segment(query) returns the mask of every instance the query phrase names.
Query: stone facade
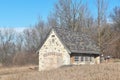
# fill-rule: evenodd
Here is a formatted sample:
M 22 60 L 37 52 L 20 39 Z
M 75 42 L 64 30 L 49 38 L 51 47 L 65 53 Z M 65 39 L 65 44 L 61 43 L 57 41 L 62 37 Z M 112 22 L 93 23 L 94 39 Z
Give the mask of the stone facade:
M 94 64 L 100 64 L 100 56 L 97 56 L 95 59 L 96 63 Z
M 73 64 L 71 65 L 87 64 L 98 64 L 100 63 L 100 59 L 99 54 L 90 52 L 88 51 L 87 53 L 83 52 L 80 52 L 82 51 L 76 53 L 71 51 L 69 47 L 69 50 L 67 46 L 66 45 L 68 44 L 62 44 L 66 42 L 63 42 L 63 38 L 62 41 L 60 36 L 58 36 L 58 32 L 57 34 L 55 30 L 54 32 L 54 29 L 52 29 L 44 43 L 39 50 L 39 71 L 44 70 L 49 70 L 55 68 L 57 68 L 64 65 L 69 65 Z M 70 44 L 72 44 L 71 42 Z M 76 57 L 77 55 L 77 59 Z M 83 59 L 85 60 L 82 60 Z
M 63 45 L 60 40 L 56 35 L 54 31 L 53 29 L 45 42 L 42 46 L 40 50 L 39 51 L 39 71 L 44 70 L 48 70 L 54 68 L 56 68 L 63 65 L 69 65 L 70 63 L 70 56 L 68 52 Z

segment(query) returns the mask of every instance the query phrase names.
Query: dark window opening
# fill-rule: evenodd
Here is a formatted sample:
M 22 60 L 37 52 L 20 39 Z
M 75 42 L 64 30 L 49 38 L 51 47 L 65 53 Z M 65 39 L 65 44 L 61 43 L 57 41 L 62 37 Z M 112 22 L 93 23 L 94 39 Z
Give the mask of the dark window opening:
M 89 55 L 82 55 L 78 56 L 75 56 L 74 59 L 75 62 L 89 62 L 93 61 L 92 58 L 93 60 L 93 56 Z
M 79 60 L 79 56 L 75 56 L 75 62 L 78 62 Z
M 52 37 L 55 37 L 55 35 L 52 35 Z

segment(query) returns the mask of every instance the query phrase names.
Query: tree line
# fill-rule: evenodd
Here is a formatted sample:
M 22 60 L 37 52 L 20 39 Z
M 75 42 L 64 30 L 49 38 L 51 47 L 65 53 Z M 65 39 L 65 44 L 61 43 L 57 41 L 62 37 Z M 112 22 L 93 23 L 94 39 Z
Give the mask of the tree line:
M 89 10 L 88 3 L 83 3 L 83 0 L 58 0 L 54 6 L 54 10 L 48 15 L 47 22 L 46 22 L 40 18 L 40 19 L 37 24 L 31 27 L 26 29 L 22 32 L 19 33 L 12 29 L 4 29 L 0 30 L 0 64 L 5 65 L 19 65 L 34 64 L 38 64 L 38 54 L 35 53 L 46 36 L 50 28 L 55 27 L 63 27 L 68 28 L 76 32 L 83 32 L 83 33 L 91 35 L 94 40 L 95 40 L 97 44 L 100 48 L 100 52 L 105 55 L 110 55 L 116 58 L 120 58 L 120 14 L 120 6 L 116 6 L 111 12 L 112 13 L 108 15 L 107 12 L 109 5 L 109 1 L 105 0 L 95 0 L 95 3 L 94 3 L 96 10 L 97 8 L 96 14 L 97 12 L 97 18 L 94 18 L 94 16 L 90 14 L 92 12 Z M 111 20 L 111 22 L 106 21 L 109 17 Z

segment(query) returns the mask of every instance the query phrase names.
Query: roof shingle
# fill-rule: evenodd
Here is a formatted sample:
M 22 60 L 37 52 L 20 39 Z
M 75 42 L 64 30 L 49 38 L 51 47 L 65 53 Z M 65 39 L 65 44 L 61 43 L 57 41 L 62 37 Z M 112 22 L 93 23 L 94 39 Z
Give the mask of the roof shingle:
M 60 39 L 61 41 L 62 39 L 63 44 L 73 53 L 86 53 L 99 54 L 100 49 L 99 48 L 93 39 L 90 39 L 92 38 L 88 35 L 82 33 L 78 33 L 68 29 L 57 27 L 53 28 L 53 31 L 54 29 L 56 33 Z

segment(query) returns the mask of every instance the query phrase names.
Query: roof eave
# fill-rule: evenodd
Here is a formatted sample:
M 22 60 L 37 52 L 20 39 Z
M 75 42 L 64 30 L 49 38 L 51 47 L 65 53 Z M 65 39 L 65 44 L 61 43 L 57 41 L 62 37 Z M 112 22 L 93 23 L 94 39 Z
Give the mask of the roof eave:
M 76 53 L 80 54 L 78 53 L 82 54 L 80 53 L 87 54 L 95 54 L 99 55 L 100 53 L 101 52 L 93 51 L 76 51 L 72 50 L 71 53 Z

